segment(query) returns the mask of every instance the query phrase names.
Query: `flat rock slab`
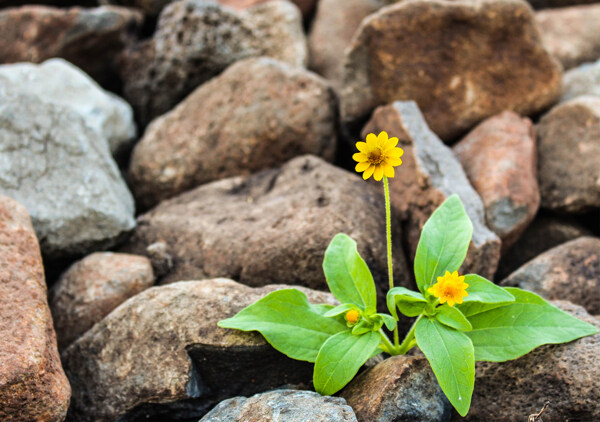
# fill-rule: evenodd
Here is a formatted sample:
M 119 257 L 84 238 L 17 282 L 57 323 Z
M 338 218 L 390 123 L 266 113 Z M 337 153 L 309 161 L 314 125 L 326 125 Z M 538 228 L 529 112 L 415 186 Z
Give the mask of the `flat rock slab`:
M 233 316 L 242 309 L 274 290 L 292 287 L 280 285 L 254 289 L 226 279 L 212 279 L 201 281 L 187 281 L 148 289 L 123 303 L 63 352 L 62 358 L 74 392 L 68 420 L 82 422 L 134 421 L 140 418 L 159 415 L 186 418 L 200 417 L 213 405 L 226 398 L 239 395 L 250 395 L 284 385 L 309 383 L 312 377 L 312 364 L 291 359 L 271 348 L 259 333 L 225 329 L 217 326 L 218 321 Z M 336 303 L 330 294 L 302 289 L 312 303 Z
M 404 150 L 403 161 L 394 178 L 390 180 L 390 197 L 392 206 L 397 212 L 406 231 L 404 235 L 410 248 L 410 256 L 414 257 L 422 228 L 429 217 L 446 198 L 453 194 L 458 194 L 473 224 L 473 238 L 462 271 L 475 273 L 490 278 L 495 273 L 500 255 L 500 239 L 485 225 L 484 207 L 480 197 L 470 184 L 459 162 L 452 152 L 428 127 L 416 103 L 412 102 L 397 102 L 377 109 L 363 130 L 363 139 L 369 133 L 378 133 L 384 129 L 391 136 L 400 138 L 398 146 Z
M 46 287 L 39 245 L 26 209 L 15 201 L 4 196 L 0 196 L 0 419 L 4 422 L 22 422 L 26 421 L 57 422 L 64 420 L 69 404 L 71 389 L 60 362 L 52 320 L 46 297 Z
M 173 110 L 152 122 L 133 152 L 129 170 L 129 176 L 136 199 L 145 209 L 163 200 L 202 184 L 227 177 L 247 174 L 281 165 L 293 157 L 304 154 L 317 155 L 329 160 L 333 159 L 336 142 L 336 129 L 337 103 L 334 93 L 326 82 L 313 73 L 264 57 L 248 59 L 237 62 L 220 75 L 198 88 Z
M 310 391 L 302 391 L 283 389 L 255 395 L 249 398 L 243 397 L 235 397 L 222 402 L 198 422 L 260 422 L 281 420 L 287 422 L 356 422 L 357 419 L 352 408 L 348 406 L 343 398 L 326 396 Z
M 592 95 L 600 98 L 600 60 L 593 63 L 588 63 L 572 69 L 565 73 L 564 78 L 564 86 L 563 95 L 561 98 L 561 102 L 567 101 L 581 95 Z
M 506 110 L 512 110 L 522 115 L 531 115 L 543 110 L 555 102 L 560 95 L 562 75 L 560 64 L 546 51 L 541 43 L 533 12 L 523 0 L 461 0 L 457 1 L 421 0 L 402 2 L 383 8 L 363 21 L 346 54 L 341 95 L 341 112 L 343 122 L 348 125 L 366 117 L 375 107 L 401 100 L 413 100 L 417 102 L 432 130 L 445 141 L 452 140 L 483 119 Z
M 536 140 L 532 122 L 527 118 L 522 118 L 514 112 L 507 111 L 483 121 L 453 148 L 469 180 L 482 199 L 485 209 L 486 222 L 489 228 L 501 238 L 503 251 L 514 243 L 533 219 L 539 207 L 540 199 L 537 177 L 537 157 Z

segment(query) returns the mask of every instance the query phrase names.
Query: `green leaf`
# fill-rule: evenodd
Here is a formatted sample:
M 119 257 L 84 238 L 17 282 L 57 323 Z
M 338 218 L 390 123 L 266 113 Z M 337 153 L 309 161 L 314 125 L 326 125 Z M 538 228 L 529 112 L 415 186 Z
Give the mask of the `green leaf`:
M 368 309 L 375 312 L 376 306 L 376 291 L 373 277 L 367 265 L 358 253 L 356 242 L 344 233 L 338 233 L 333 239 L 326 250 L 323 265 L 324 273 L 330 290 L 335 297 L 342 303 L 352 303 L 364 309 Z
M 377 350 L 380 339 L 379 333 L 371 331 L 363 335 L 359 336 L 353 335 L 348 330 L 337 334 L 329 338 L 323 345 L 316 359 L 314 370 L 313 380 L 316 391 L 323 395 L 331 395 L 335 393 L 345 386 L 356 374 L 360 368 Z
M 435 282 L 437 277 L 444 275 L 446 271 L 452 272 L 458 270 L 465 259 L 472 235 L 473 227 L 471 222 L 464 209 L 461 201 L 457 195 L 452 195 L 435 211 L 424 225 L 416 253 L 414 266 L 416 279 L 419 290 L 424 294 L 427 288 Z
M 387 303 L 390 313 L 396 318 L 398 318 L 396 310 L 397 306 L 401 313 L 407 316 L 412 317 L 420 315 L 427 304 L 427 301 L 421 293 L 410 290 L 403 287 L 394 287 L 388 291 L 387 298 Z
M 589 335 L 599 332 L 595 326 L 580 320 L 550 304 L 536 294 L 516 288 L 506 288 L 515 298 L 515 302 L 471 316 L 469 319 L 473 327 L 472 331 L 466 333 L 471 339 L 475 347 L 475 357 L 477 361 L 487 361 L 500 362 L 515 359 L 526 354 L 540 345 L 564 343 Z
M 415 332 L 417 343 L 429 361 L 435 375 L 444 393 L 461 416 L 465 416 L 469 409 L 474 385 L 475 371 L 475 365 L 473 345 L 465 333 L 452 329 L 432 319 L 426 317 L 420 319 L 417 323 Z
M 320 349 L 327 339 L 337 333 L 347 330 L 346 325 L 335 319 L 323 316 L 330 306 L 310 305 L 304 292 L 294 289 L 285 289 L 273 292 L 247 307 L 231 318 L 220 321 L 217 326 L 245 331 L 259 331 L 274 348 L 293 359 L 315 362 Z
M 357 308 L 357 306 L 352 304 L 342 304 L 335 307 L 323 314 L 324 316 L 329 317 L 333 317 L 342 314 L 346 313 L 351 310 Z
M 436 315 L 436 319 L 441 323 L 457 330 L 462 331 L 469 331 L 473 328 L 470 323 L 460 310 L 454 307 L 451 307 L 447 305 L 444 305 L 437 308 L 438 312 Z
M 396 320 L 391 316 L 386 314 L 378 313 L 379 314 L 375 314 L 375 316 L 381 318 L 383 321 L 388 330 L 393 331 L 396 326 Z
M 470 316 L 514 302 L 515 298 L 510 292 L 479 275 L 473 274 L 469 274 L 465 276 L 465 281 L 469 286 L 467 289 L 468 296 L 463 299 L 463 304 L 457 306 L 466 317 Z

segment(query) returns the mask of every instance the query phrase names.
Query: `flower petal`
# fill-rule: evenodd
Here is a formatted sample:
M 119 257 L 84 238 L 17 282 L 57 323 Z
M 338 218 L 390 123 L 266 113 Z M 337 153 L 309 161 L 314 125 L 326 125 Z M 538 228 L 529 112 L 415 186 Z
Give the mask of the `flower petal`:
M 356 165 L 355 170 L 357 172 L 362 172 L 369 168 L 370 164 L 369 162 L 360 162 Z
M 386 150 L 394 148 L 398 144 L 399 140 L 397 137 L 393 137 L 388 139 L 384 146 L 384 150 L 385 148 Z
M 357 142 L 356 145 L 356 147 L 359 151 L 364 153 L 367 149 L 368 148 L 367 143 L 363 142 Z
M 398 158 L 391 157 L 387 157 L 386 162 L 388 164 L 392 166 L 398 166 L 402 164 L 402 160 Z
M 384 175 L 389 178 L 393 178 L 395 176 L 395 172 L 393 166 L 387 164 L 383 166 L 384 171 Z
M 375 166 L 370 165 L 370 167 L 369 167 L 364 171 L 363 175 L 363 179 L 366 180 L 374 173 L 375 167 Z
M 379 143 L 381 146 L 385 145 L 388 140 L 388 136 L 387 132 L 383 131 L 381 131 L 377 137 L 377 139 Z
M 367 156 L 363 153 L 359 153 L 361 152 L 353 154 L 352 158 L 356 161 L 359 162 L 363 162 L 368 160 Z
M 373 176 L 376 181 L 380 181 L 382 179 L 384 172 L 383 168 L 381 165 L 377 165 L 374 171 L 374 175 Z
M 366 143 L 371 145 L 375 145 L 376 144 L 378 139 L 376 135 L 373 133 L 369 133 L 366 138 Z
M 402 156 L 404 152 L 401 148 L 396 147 L 392 149 L 385 152 L 388 157 L 393 157 L 398 158 Z

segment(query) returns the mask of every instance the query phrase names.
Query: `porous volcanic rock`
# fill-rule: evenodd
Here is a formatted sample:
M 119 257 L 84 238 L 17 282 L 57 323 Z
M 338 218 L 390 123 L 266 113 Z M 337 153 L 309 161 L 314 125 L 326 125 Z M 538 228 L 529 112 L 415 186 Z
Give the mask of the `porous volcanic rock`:
M 501 238 L 503 250 L 515 242 L 534 217 L 539 207 L 540 199 L 537 177 L 536 139 L 531 121 L 527 118 L 522 118 L 514 112 L 507 111 L 487 119 L 481 123 L 457 144 L 453 148 L 469 180 L 483 201 L 487 226 Z
M 283 417 L 286 422 L 356 422 L 357 419 L 352 408 L 348 406 L 343 398 L 327 396 L 322 396 L 316 392 L 282 389 L 255 395 L 249 398 L 243 397 L 237 397 L 226 400 L 220 403 L 198 422 L 261 422 L 279 420 Z
M 161 12 L 155 33 L 151 39 L 143 41 L 125 52 L 121 58 L 121 71 L 124 82 L 124 95 L 133 106 L 142 125 L 146 125 L 154 118 L 170 110 L 198 86 L 217 75 L 234 62 L 245 58 L 272 54 L 274 59 L 289 60 L 289 65 L 302 66 L 307 62 L 306 41 L 302 31 L 300 14 L 294 5 L 282 0 L 274 0 L 262 5 L 239 12 L 216 3 L 191 0 L 180 0 L 170 4 Z M 265 18 L 272 20 L 270 25 L 265 25 Z
M 590 62 L 600 59 L 600 4 L 593 4 L 579 6 L 545 10 L 536 13 L 536 21 L 539 27 L 544 45 L 548 51 L 560 61 L 565 69 L 569 69 L 586 62 Z
M 0 419 L 4 422 L 21 422 L 25 421 L 58 422 L 64 420 L 69 404 L 71 389 L 60 362 L 52 320 L 46 297 L 46 287 L 39 245 L 26 209 L 14 200 L 0 195 Z
M 136 199 L 144 207 L 150 207 L 165 199 L 202 184 L 227 177 L 246 174 L 278 166 L 297 155 L 312 154 L 331 160 L 334 154 L 336 137 L 336 101 L 334 93 L 322 79 L 304 69 L 294 68 L 269 58 L 252 58 L 235 63 L 221 75 L 198 88 L 172 111 L 155 120 L 147 129 L 142 140 L 135 147 L 130 164 L 129 175 Z
M 200 281 L 185 281 L 148 289 L 122 304 L 66 349 L 61 356 L 73 388 L 73 395 L 68 420 L 80 422 L 105 422 L 118 420 L 140 420 L 151 415 L 161 415 L 170 419 L 200 417 L 213 405 L 226 398 L 238 395 L 250 395 L 280 386 L 311 382 L 312 364 L 293 360 L 271 348 L 260 334 L 217 327 L 218 321 L 230 317 L 270 292 L 291 286 L 276 285 L 253 289 L 227 279 L 212 279 Z M 302 289 L 312 303 L 336 303 L 330 294 Z
M 582 306 L 591 314 L 596 315 L 600 314 L 600 238 L 592 237 L 581 237 L 553 248 L 538 256 L 508 276 L 501 284 L 505 286 L 513 286 L 535 292 L 549 300 L 567 300 L 575 304 Z
M 277 283 L 297 284 L 316 289 L 326 288 L 322 265 L 325 250 L 336 233 L 345 232 L 357 242 L 359 251 L 371 269 L 380 293 L 387 287 L 387 276 L 384 197 L 381 187 L 370 186 L 359 177 L 334 166 L 314 156 L 301 156 L 290 161 L 280 168 L 266 171 L 245 177 L 236 177 L 210 183 L 163 202 L 154 209 L 138 218 L 138 227 L 121 249 L 126 252 L 144 254 L 148 246 L 159 241 L 167 244 L 166 252 L 172 257 L 173 267 L 161 282 L 165 283 L 182 280 L 227 276 L 247 285 L 256 286 Z M 394 228 L 393 239 L 396 285 L 408 285 L 408 275 L 402 250 L 399 226 Z
M 452 407 L 442 391 L 436 379 L 426 358 L 409 356 L 393 356 L 362 373 L 348 384 L 340 394 L 353 409 L 359 422 L 419 421 L 424 422 L 434 422 L 449 421 Z
M 125 300 L 152 286 L 154 282 L 154 277 L 151 264 L 147 257 L 119 253 L 103 252 L 90 255 L 72 265 L 49 290 L 49 304 L 53 316 L 59 347 L 61 351 L 103 318 Z
M 410 248 L 410 256 L 414 257 L 423 225 L 436 208 L 448 197 L 453 194 L 458 194 L 473 224 L 473 238 L 462 271 L 475 273 L 491 279 L 497 268 L 501 244 L 500 239 L 485 225 L 484 207 L 481 199 L 469 182 L 458 160 L 453 153 L 428 127 L 416 103 L 411 102 L 396 102 L 390 105 L 377 108 L 372 117 L 363 130 L 363 139 L 369 132 L 377 133 L 384 130 L 391 136 L 400 138 L 398 146 L 404 150 L 403 163 L 397 170 L 396 177 L 390 180 L 390 197 L 392 206 L 401 218 L 406 241 Z
M 505 110 L 512 110 L 522 115 L 534 114 L 552 105 L 560 96 L 562 75 L 561 66 L 542 46 L 531 8 L 523 0 L 420 0 L 401 2 L 381 9 L 363 21 L 346 55 L 341 96 L 342 121 L 348 126 L 368 116 L 375 107 L 399 100 L 413 100 L 417 102 L 432 130 L 446 141 L 452 140 L 481 120 Z
M 564 78 L 564 84 L 563 95 L 561 98 L 561 102 L 567 101 L 581 95 L 591 95 L 600 97 L 600 60 L 593 63 L 588 63 L 572 69 L 565 73 Z
M 583 212 L 600 206 L 600 97 L 588 96 L 581 96 L 557 106 L 544 116 L 536 128 L 538 141 L 538 173 L 542 207 L 563 212 Z

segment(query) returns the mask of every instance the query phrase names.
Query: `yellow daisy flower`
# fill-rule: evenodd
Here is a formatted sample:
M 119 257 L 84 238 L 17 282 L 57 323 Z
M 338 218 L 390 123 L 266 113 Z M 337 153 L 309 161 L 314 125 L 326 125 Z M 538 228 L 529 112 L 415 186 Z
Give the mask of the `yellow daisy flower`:
M 459 276 L 457 270 L 452 273 L 446 271 L 445 275 L 437 278 L 437 283 L 432 286 L 427 291 L 440 299 L 440 303 L 442 304 L 447 302 L 449 306 L 453 307 L 455 303 L 462 304 L 464 297 L 468 296 L 466 289 L 470 286 L 464 282 L 465 276 Z
M 403 150 L 396 146 L 399 141 L 397 137 L 388 138 L 388 134 L 383 130 L 377 137 L 374 133 L 367 134 L 366 142 L 357 142 L 356 146 L 359 151 L 353 155 L 353 159 L 358 162 L 355 169 L 358 173 L 363 172 L 363 179 L 367 180 L 372 174 L 376 181 L 380 181 L 384 175 L 391 179 L 395 174 L 394 167 L 403 164 L 400 158 L 403 154 Z

